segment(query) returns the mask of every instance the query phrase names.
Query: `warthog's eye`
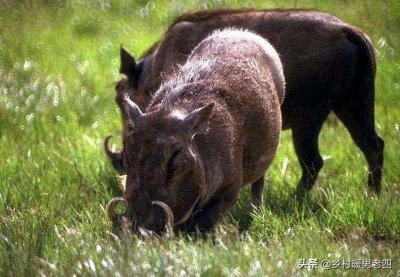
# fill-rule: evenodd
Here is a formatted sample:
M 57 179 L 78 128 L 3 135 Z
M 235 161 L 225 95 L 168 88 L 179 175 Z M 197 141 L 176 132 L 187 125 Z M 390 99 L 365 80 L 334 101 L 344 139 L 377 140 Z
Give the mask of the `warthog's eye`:
M 175 149 L 174 150 L 171 155 L 169 160 L 168 161 L 166 169 L 166 183 L 169 184 L 170 184 L 171 181 L 174 173 L 175 168 L 174 167 L 174 161 L 177 157 L 181 151 L 181 149 L 180 147 Z

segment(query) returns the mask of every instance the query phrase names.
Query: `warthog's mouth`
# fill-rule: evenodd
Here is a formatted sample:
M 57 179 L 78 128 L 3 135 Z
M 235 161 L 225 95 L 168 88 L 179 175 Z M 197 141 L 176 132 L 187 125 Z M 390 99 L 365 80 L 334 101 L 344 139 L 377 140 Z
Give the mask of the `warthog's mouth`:
M 122 197 L 116 197 L 111 199 L 107 206 L 107 210 L 108 218 L 114 223 L 118 224 L 124 216 L 125 215 L 119 214 L 118 215 L 116 211 L 116 207 L 119 203 L 123 203 L 126 208 L 126 203 L 125 199 Z M 165 226 L 166 230 L 172 230 L 173 226 L 175 226 L 173 213 L 170 207 L 165 203 L 161 201 L 152 201 L 152 205 L 156 206 L 160 208 L 164 211 L 166 218 L 166 222 Z M 142 228 L 140 229 L 144 230 L 146 229 Z M 152 232 L 148 230 L 147 230 L 145 231 Z
M 200 200 L 205 191 L 201 190 L 191 207 L 188 210 L 180 219 L 179 221 L 175 222 L 174 215 L 171 208 L 165 203 L 161 201 L 152 201 L 152 205 L 157 206 L 162 209 L 165 214 L 166 219 L 165 230 L 168 231 L 172 231 L 174 227 L 175 227 L 184 223 L 192 216 L 198 212 L 193 213 L 194 209 Z M 117 204 L 123 203 L 126 209 L 127 207 L 127 203 L 123 197 L 113 197 L 109 202 L 107 206 L 107 212 L 109 220 L 118 226 L 123 222 L 127 222 L 128 221 L 127 217 L 123 214 L 117 214 L 116 210 Z M 126 175 L 118 175 L 118 181 L 121 191 L 125 193 L 126 185 Z M 144 231 L 148 233 L 152 233 L 152 231 L 147 230 L 139 226 L 139 231 Z M 108 141 L 108 138 L 105 139 Z

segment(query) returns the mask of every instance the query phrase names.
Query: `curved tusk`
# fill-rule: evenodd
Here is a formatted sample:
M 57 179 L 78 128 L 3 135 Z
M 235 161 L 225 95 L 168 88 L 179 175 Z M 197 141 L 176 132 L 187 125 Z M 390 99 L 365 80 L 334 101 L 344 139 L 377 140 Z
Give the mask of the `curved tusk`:
M 167 222 L 166 224 L 168 231 L 170 228 L 171 230 L 174 225 L 174 216 L 172 211 L 169 206 L 165 203 L 161 201 L 152 201 L 152 205 L 154 205 L 160 207 L 165 213 L 167 218 Z
M 115 221 L 118 215 L 116 214 L 115 209 L 116 205 L 122 202 L 125 204 L 125 201 L 123 197 L 114 197 L 116 198 L 112 198 L 107 205 L 107 209 L 108 217 L 112 222 L 116 222 Z
M 118 152 L 117 150 L 116 152 L 112 151 L 109 147 L 109 142 L 112 137 L 111 135 L 105 138 L 103 146 L 104 146 L 104 150 L 107 156 L 110 160 L 115 168 L 115 169 L 120 170 L 121 170 L 121 167 L 123 167 L 122 162 L 122 152 L 120 151 Z
M 190 208 L 184 215 L 175 225 L 179 225 L 185 223 L 190 217 L 199 212 L 200 211 L 196 211 L 194 214 L 193 211 L 196 205 L 199 201 L 202 195 L 202 193 L 200 193 L 197 198 L 193 204 Z
M 112 137 L 111 135 L 110 135 L 106 137 L 104 141 L 104 149 L 108 157 L 112 160 L 120 158 L 121 152 L 116 152 L 112 151 L 109 147 L 109 142 Z

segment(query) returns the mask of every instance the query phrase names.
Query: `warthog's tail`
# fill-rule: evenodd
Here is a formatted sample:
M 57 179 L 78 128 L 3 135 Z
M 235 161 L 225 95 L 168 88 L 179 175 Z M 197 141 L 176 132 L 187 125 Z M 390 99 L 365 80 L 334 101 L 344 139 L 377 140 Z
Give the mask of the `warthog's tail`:
M 364 60 L 364 62 L 368 67 L 369 70 L 372 75 L 370 78 L 373 82 L 375 80 L 376 70 L 376 58 L 374 48 L 371 39 L 364 33 L 359 29 L 356 28 L 352 26 L 346 26 L 342 27 L 342 29 L 347 35 L 348 40 L 358 46 L 362 51 L 362 56 Z

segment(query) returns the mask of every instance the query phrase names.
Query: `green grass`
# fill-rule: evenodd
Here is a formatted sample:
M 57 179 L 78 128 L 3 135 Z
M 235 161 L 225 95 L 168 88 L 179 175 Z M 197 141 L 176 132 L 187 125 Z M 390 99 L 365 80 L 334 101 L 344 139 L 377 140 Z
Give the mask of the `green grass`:
M 400 108 L 400 4 L 397 0 L 377 1 L 344 0 L 340 1 L 306 0 L 292 1 L 245 1 L 239 0 L 195 1 L 133 1 L 2 0 L 0 7 L 0 275 L 126 275 L 130 274 L 177 275 L 291 275 L 317 272 L 329 275 L 357 272 L 346 269 L 308 271 L 297 267 L 299 259 L 392 259 L 392 270 L 361 270 L 356 273 L 371 275 L 395 274 L 400 268 Z M 301 172 L 291 142 L 291 132 L 284 132 L 278 154 L 268 173 L 265 206 L 252 214 L 253 220 L 248 231 L 240 234 L 237 227 L 249 221 L 249 189 L 245 189 L 229 218 L 219 226 L 214 239 L 168 238 L 158 245 L 135 237 L 116 237 L 106 216 L 105 206 L 110 198 L 119 194 L 115 174 L 102 151 L 102 139 L 109 134 L 119 134 L 121 126 L 118 109 L 114 101 L 114 82 L 119 79 L 119 47 L 121 43 L 138 56 L 160 37 L 176 15 L 191 9 L 209 7 L 245 7 L 308 7 L 330 12 L 363 29 L 371 36 L 378 53 L 376 108 L 376 127 L 386 143 L 383 193 L 379 199 L 367 193 L 365 160 L 340 122 L 333 115 L 327 120 L 320 137 L 320 148 L 326 162 L 309 201 L 300 208 L 292 197 Z M 287 162 L 286 171 L 282 165 Z

